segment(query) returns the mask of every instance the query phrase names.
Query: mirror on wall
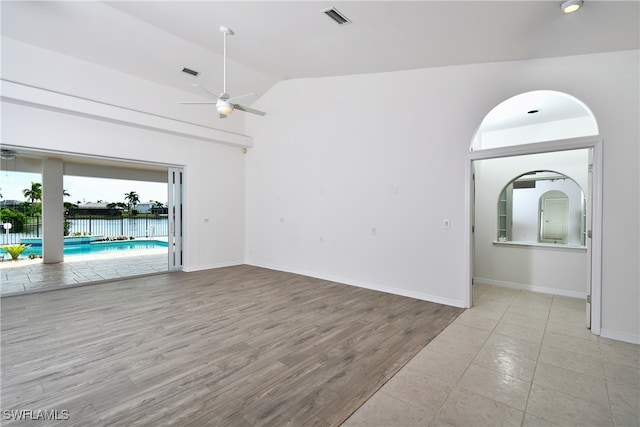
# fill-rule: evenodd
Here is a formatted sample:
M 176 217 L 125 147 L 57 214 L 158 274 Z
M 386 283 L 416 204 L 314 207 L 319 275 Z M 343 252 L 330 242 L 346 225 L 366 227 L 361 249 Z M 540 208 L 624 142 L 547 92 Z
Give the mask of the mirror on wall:
M 551 244 L 577 246 L 584 246 L 586 241 L 586 206 L 584 194 L 581 188 L 574 180 L 567 176 L 557 172 L 546 170 L 528 172 L 515 178 L 504 187 L 499 196 L 498 203 L 498 242 L 515 242 L 532 244 Z

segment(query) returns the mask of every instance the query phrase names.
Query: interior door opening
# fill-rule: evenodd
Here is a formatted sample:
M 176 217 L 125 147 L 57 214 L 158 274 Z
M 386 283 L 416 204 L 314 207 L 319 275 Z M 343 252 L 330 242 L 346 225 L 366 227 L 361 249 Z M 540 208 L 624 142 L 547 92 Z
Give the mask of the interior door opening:
M 477 234 L 482 230 L 477 221 L 478 205 L 484 201 L 478 194 L 477 182 L 480 161 L 505 158 L 514 159 L 529 155 L 547 155 L 552 159 L 566 151 L 573 150 L 586 150 L 588 160 L 584 159 L 578 163 L 582 169 L 578 174 L 584 177 L 581 187 L 586 194 L 583 223 L 584 242 L 574 249 L 575 261 L 586 265 L 582 271 L 584 276 L 579 289 L 571 289 L 570 294 L 579 295 L 586 300 L 587 324 L 595 334 L 600 335 L 601 295 L 602 213 L 602 142 L 599 138 L 599 127 L 595 116 L 586 104 L 570 94 L 549 90 L 536 90 L 512 96 L 492 108 L 484 118 L 472 138 L 466 165 L 466 249 L 468 289 L 466 304 L 471 307 L 473 294 L 472 288 L 473 278 L 479 274 L 473 268 L 482 264 L 478 258 L 483 256 L 485 252 L 475 250 L 480 238 Z M 510 242 L 510 224 L 505 223 L 501 241 L 491 241 L 499 235 L 496 229 L 487 244 L 505 249 L 515 248 L 515 244 Z M 532 247 L 548 246 L 553 250 L 554 245 L 564 243 L 558 240 L 547 239 L 547 242 L 540 242 L 540 226 L 537 222 L 538 236 Z M 528 266 L 533 271 L 545 270 L 539 258 L 533 257 Z M 562 230 L 556 229 L 553 236 L 561 236 Z M 586 251 L 586 262 L 579 260 L 584 257 L 581 251 Z M 493 217 L 492 228 L 496 228 L 496 221 Z M 524 249 L 533 254 L 534 249 Z M 520 244 L 523 249 L 527 248 L 526 244 Z M 569 253 L 565 245 L 562 250 Z M 537 255 L 545 252 L 535 251 Z
M 585 300 L 586 324 L 596 334 L 600 333 L 600 302 L 601 240 L 601 157 L 602 145 L 601 141 L 583 139 L 581 140 L 555 141 L 515 148 L 509 147 L 470 153 L 468 157 L 468 200 L 469 206 L 467 222 L 468 231 L 469 289 L 469 306 L 473 305 L 473 282 L 483 276 L 476 266 L 483 263 L 484 251 L 478 252 L 478 239 L 484 238 L 481 231 L 483 227 L 479 222 L 480 218 L 479 210 L 486 208 L 481 183 L 483 169 L 491 166 L 491 159 L 500 159 L 512 163 L 518 159 L 525 159 L 527 155 L 542 155 L 542 159 L 546 157 L 560 159 L 563 153 L 570 153 L 578 150 L 586 152 L 581 168 L 584 169 L 585 207 L 586 238 L 584 249 L 570 249 L 585 251 L 585 256 L 581 266 L 585 278 L 579 290 L 564 289 L 559 292 L 566 292 L 566 296 L 580 297 Z M 508 246 L 508 243 L 494 241 L 489 244 Z M 543 290 L 537 289 L 549 293 L 558 293 L 557 289 Z M 493 216 L 493 224 L 497 228 L 497 222 Z M 497 214 L 497 195 L 495 209 Z M 528 248 L 517 248 L 521 251 Z M 497 229 L 490 232 L 497 233 Z M 557 252 L 551 256 L 558 256 Z

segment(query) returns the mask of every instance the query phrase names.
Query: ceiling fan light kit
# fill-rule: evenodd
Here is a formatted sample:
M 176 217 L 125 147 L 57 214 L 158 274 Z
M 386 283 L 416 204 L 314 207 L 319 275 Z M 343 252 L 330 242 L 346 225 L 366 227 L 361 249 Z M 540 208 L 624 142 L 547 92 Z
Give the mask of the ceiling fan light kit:
M 242 98 L 258 98 L 255 94 L 250 93 L 234 97 L 230 97 L 227 91 L 227 36 L 236 34 L 229 28 L 225 26 L 221 26 L 219 29 L 223 36 L 223 92 L 218 96 L 211 91 L 197 84 L 192 84 L 192 85 L 200 88 L 210 96 L 216 99 L 215 102 L 180 102 L 180 104 L 216 104 L 216 109 L 220 116 L 220 118 L 225 118 L 236 110 L 238 110 L 254 114 L 264 116 L 265 112 L 250 108 L 236 103 L 236 101 Z
M 234 110 L 234 106 L 230 103 L 221 97 L 216 103 L 216 108 L 218 112 L 222 115 L 227 115 L 231 114 Z

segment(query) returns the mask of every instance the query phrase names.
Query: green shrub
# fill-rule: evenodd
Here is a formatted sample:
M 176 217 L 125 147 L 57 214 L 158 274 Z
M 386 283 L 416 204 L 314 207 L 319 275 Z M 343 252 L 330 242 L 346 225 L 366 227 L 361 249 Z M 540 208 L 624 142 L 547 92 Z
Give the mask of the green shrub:
M 13 224 L 11 231 L 14 232 L 24 232 L 24 227 L 27 222 L 28 218 L 24 213 L 13 210 L 8 208 L 4 208 L 0 210 L 0 223 L 6 223 L 8 222 Z M 4 229 L 0 230 L 0 231 L 4 231 Z
M 22 254 L 25 250 L 31 246 L 32 245 L 17 244 L 13 244 L 15 245 L 6 245 L 0 246 L 0 249 L 9 254 L 13 260 L 17 260 L 20 254 Z

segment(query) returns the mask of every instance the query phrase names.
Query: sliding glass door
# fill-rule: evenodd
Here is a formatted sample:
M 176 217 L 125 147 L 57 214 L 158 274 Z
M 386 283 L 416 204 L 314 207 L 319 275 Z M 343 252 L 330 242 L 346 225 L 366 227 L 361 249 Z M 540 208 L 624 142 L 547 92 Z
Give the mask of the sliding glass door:
M 182 168 L 168 167 L 168 221 L 169 225 L 168 234 L 168 254 L 169 258 L 168 267 L 169 271 L 181 270 L 183 263 L 183 182 L 183 176 L 184 172 Z

